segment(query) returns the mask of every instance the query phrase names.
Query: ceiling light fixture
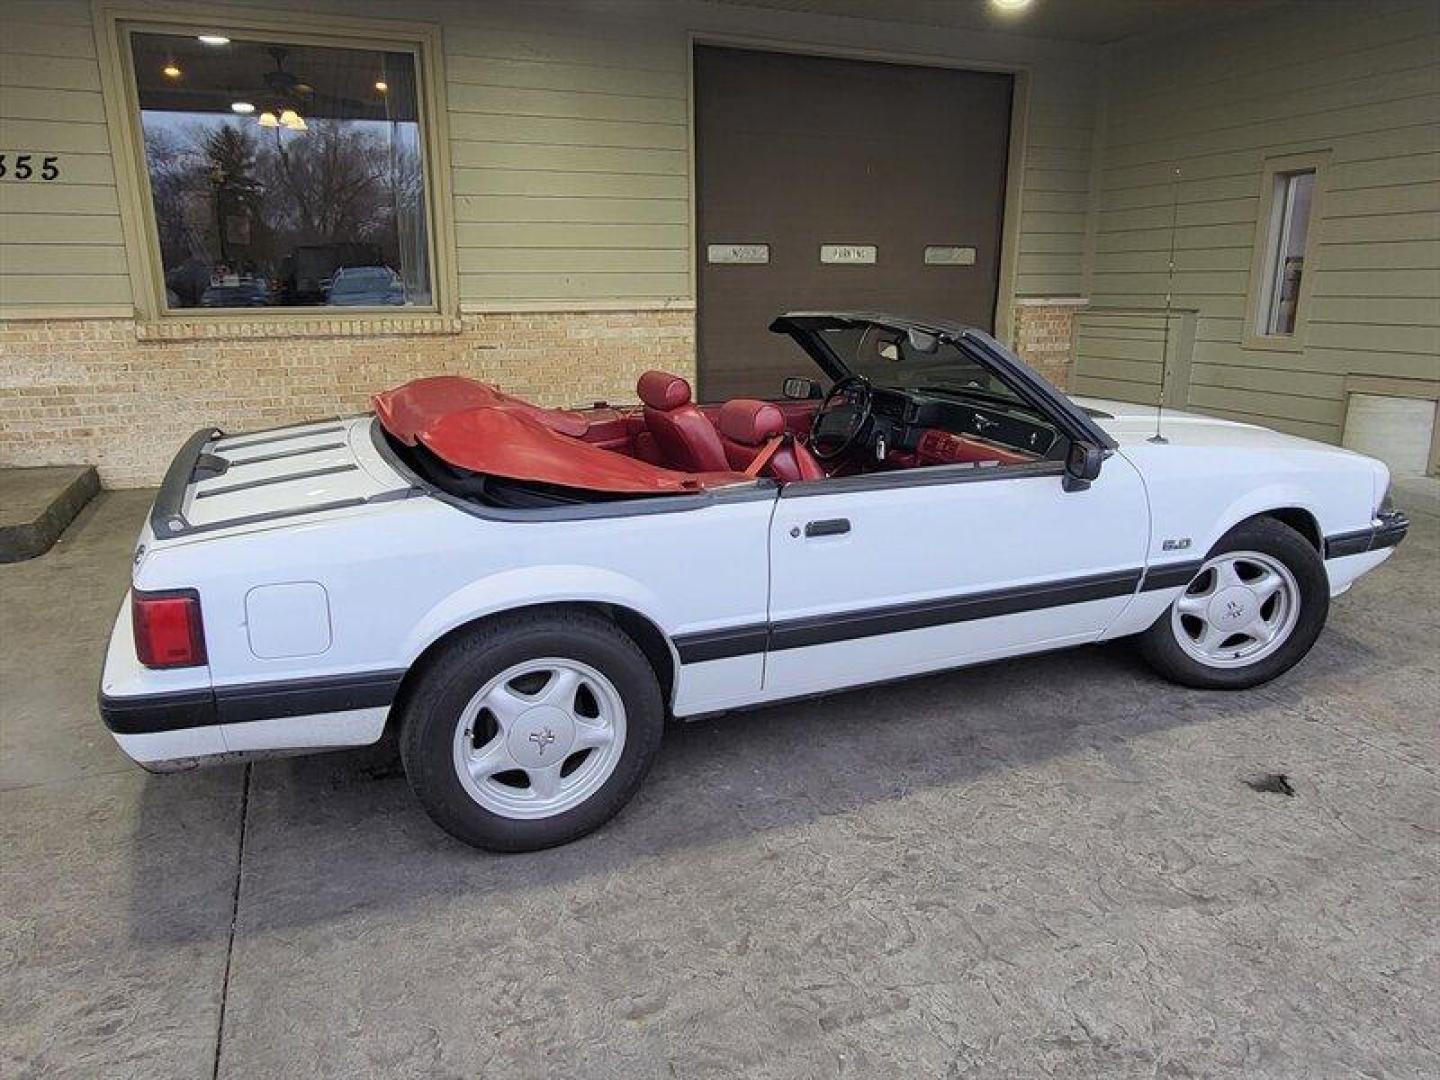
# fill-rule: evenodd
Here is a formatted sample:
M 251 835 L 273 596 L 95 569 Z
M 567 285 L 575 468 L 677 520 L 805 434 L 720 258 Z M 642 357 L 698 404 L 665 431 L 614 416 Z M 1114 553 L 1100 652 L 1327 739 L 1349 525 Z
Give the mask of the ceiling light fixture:
M 1034 0 L 990 0 L 990 5 L 999 12 L 1007 15 L 1020 13 L 1030 7 Z
M 258 118 L 258 123 L 261 128 L 277 128 L 280 126 L 279 121 L 273 112 L 266 110 L 261 113 Z
M 279 123 L 283 126 L 292 131 L 303 131 L 307 130 L 307 125 L 303 118 L 293 109 L 284 109 L 279 118 Z
M 230 38 L 221 35 L 207 34 L 198 35 L 197 40 L 207 45 L 216 46 L 221 46 L 230 44 Z
M 254 113 L 255 107 L 254 103 L 243 101 L 235 101 L 230 106 L 231 110 L 237 114 L 246 115 Z
M 383 93 L 387 92 L 389 88 L 388 83 L 383 80 L 375 81 L 374 87 L 378 92 Z
M 168 63 L 162 69 L 162 73 L 168 78 L 174 79 L 179 78 L 182 74 L 181 70 L 175 63 Z

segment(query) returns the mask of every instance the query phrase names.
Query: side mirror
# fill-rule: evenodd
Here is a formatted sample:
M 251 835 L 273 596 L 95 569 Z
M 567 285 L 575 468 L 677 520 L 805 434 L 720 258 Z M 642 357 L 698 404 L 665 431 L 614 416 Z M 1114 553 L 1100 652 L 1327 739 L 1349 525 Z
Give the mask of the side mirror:
M 819 385 L 815 380 L 803 377 L 787 377 L 782 383 L 782 393 L 785 398 L 791 400 L 805 400 L 818 399 L 823 396 Z
M 1066 492 L 1087 490 L 1092 482 L 1099 477 L 1104 459 L 1104 450 L 1092 442 L 1076 441 L 1070 444 L 1066 458 L 1062 486 Z

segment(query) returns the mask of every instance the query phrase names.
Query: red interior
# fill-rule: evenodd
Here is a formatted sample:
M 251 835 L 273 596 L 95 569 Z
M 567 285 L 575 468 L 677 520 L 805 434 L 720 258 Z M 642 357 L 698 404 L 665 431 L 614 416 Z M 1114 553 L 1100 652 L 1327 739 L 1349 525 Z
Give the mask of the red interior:
M 602 404 L 583 410 L 547 409 L 506 394 L 495 387 L 455 375 L 418 379 L 373 397 L 375 413 L 386 430 L 408 446 L 420 444 L 451 465 L 481 473 L 589 490 L 656 494 L 697 490 L 747 481 L 746 469 L 786 482 L 820 479 L 828 474 L 808 447 L 807 437 L 820 402 L 737 399 L 721 404 L 696 405 L 687 380 L 670 373 L 648 370 L 637 383 L 640 406 L 618 407 Z M 944 464 L 1016 464 L 1032 460 L 1029 456 L 968 436 L 932 428 L 922 433 L 913 452 L 892 451 L 884 461 L 868 468 L 904 468 Z M 829 471 L 833 475 L 867 468 L 851 464 Z
M 1020 464 L 1032 460 L 1032 457 L 971 437 L 936 429 L 927 429 L 919 438 L 914 456 L 919 465 L 956 464 L 971 462 L 979 463 Z
M 754 399 L 733 399 L 719 408 L 715 422 L 730 468 L 750 471 L 758 459 L 763 461 L 762 472 L 784 482 L 820 479 L 825 476 L 824 470 L 805 442 L 788 436 L 787 418 L 777 404 Z

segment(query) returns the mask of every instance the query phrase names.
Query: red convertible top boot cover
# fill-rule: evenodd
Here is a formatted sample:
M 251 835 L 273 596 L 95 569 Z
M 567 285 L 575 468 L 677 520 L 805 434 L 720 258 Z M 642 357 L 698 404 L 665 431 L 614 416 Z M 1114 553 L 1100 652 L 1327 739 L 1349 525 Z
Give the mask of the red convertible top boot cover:
M 753 481 L 740 472 L 683 472 L 667 469 L 582 442 L 589 423 L 580 413 L 542 408 L 476 381 L 454 375 L 415 380 L 371 398 L 377 418 L 387 432 L 408 446 L 422 445 L 448 464 L 480 473 L 583 490 L 642 495 L 689 493 Z

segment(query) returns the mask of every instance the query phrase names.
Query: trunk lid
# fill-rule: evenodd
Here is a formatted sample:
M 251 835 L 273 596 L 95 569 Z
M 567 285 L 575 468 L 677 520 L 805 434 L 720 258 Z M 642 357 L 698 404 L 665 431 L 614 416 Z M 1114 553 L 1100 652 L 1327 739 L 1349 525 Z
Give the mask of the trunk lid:
M 387 465 L 371 443 L 371 415 L 303 424 L 255 433 L 227 435 L 214 431 L 196 433 L 176 457 L 155 502 L 148 531 L 157 540 L 283 520 L 405 495 L 411 490 L 407 481 Z

